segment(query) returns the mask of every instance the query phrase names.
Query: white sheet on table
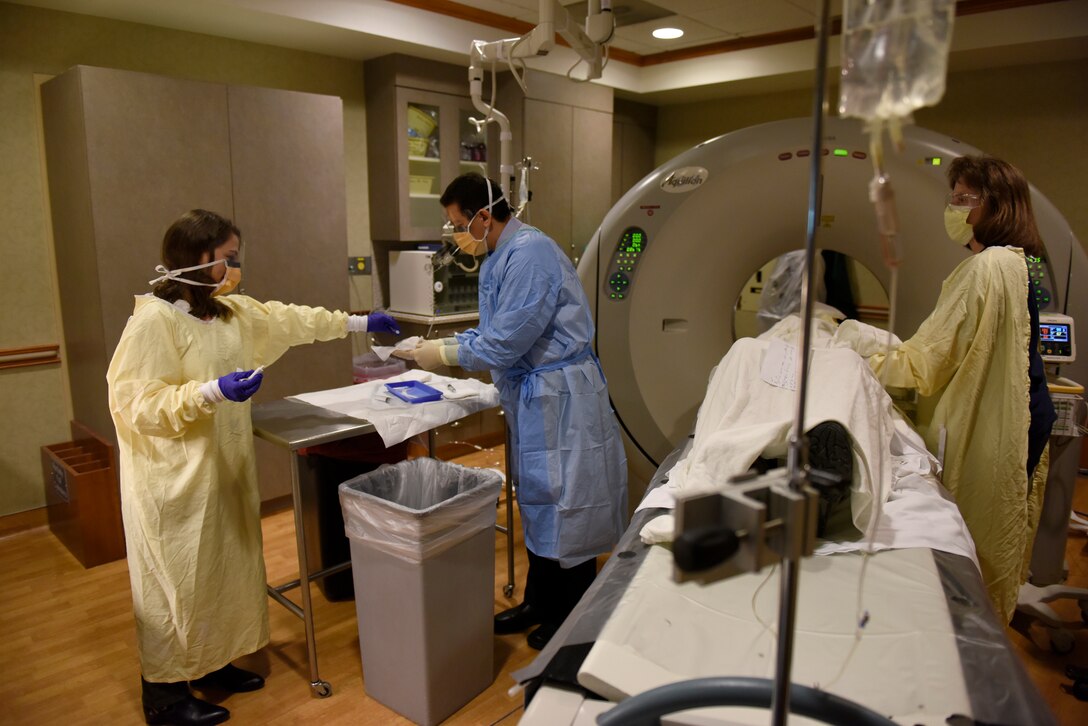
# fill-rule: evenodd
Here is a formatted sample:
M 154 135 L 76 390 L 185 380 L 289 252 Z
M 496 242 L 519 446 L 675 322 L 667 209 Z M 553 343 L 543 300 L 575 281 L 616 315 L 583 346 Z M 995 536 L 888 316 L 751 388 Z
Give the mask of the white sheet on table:
M 881 553 L 868 562 L 865 584 L 865 604 L 871 616 L 856 650 L 838 681 L 832 684 L 855 640 L 858 575 L 863 558 L 850 555 L 802 560 L 791 680 L 802 685 L 816 686 L 855 701 L 904 724 L 944 724 L 949 714 L 972 714 L 942 585 L 930 552 L 914 549 Z M 577 678 L 582 685 L 613 701 L 648 689 L 689 678 L 724 675 L 774 678 L 779 577 L 778 572 L 759 590 L 768 573 L 738 575 L 706 586 L 693 582 L 678 584 L 671 581 L 671 555 L 662 547 L 652 547 L 583 664 Z M 701 709 L 693 713 L 714 716 L 715 723 L 766 724 L 769 717 L 765 709 Z
M 494 386 L 475 379 L 456 379 L 420 370 L 411 370 L 395 377 L 334 389 L 303 394 L 291 398 L 326 409 L 371 422 L 387 447 L 402 442 L 415 435 L 476 412 L 500 405 L 498 391 Z M 406 402 L 388 393 L 385 384 L 404 381 L 419 381 L 449 394 L 449 398 L 432 402 L 415 404 Z

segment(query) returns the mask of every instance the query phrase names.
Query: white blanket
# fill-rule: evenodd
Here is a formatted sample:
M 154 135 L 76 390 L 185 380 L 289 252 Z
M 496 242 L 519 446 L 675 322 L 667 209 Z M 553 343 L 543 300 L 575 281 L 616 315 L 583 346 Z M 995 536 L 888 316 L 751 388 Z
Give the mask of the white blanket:
M 855 475 L 851 491 L 852 520 L 867 538 L 825 544 L 816 553 L 823 554 L 864 549 L 871 538 L 875 550 L 908 547 L 925 547 L 965 555 L 977 563 L 973 542 L 954 502 L 938 481 L 939 467 L 916 432 L 894 406 L 863 357 L 880 351 L 886 332 L 860 323 L 837 328 L 831 320 L 819 319 L 814 322 L 805 425 L 805 431 L 824 421 L 839 421 L 852 436 Z M 736 475 L 746 472 L 759 456 L 784 456 L 796 409 L 796 392 L 783 381 L 768 382 L 766 360 L 785 341 L 793 344 L 799 331 L 798 317 L 791 315 L 758 339 L 744 338 L 735 343 L 712 374 L 705 399 L 700 409 L 691 450 L 670 472 L 668 483 L 651 493 L 640 507 L 673 507 L 675 494 L 715 489 Z M 646 542 L 672 540 L 672 516 L 650 522 L 642 533 Z
M 411 370 L 396 377 L 339 388 L 297 395 L 291 398 L 306 403 L 371 422 L 387 447 L 400 443 L 415 435 L 476 412 L 500 405 L 498 391 L 494 386 L 475 379 L 456 379 L 419 370 Z M 425 403 L 407 403 L 389 393 L 385 384 L 411 380 L 423 382 L 443 392 L 443 400 Z

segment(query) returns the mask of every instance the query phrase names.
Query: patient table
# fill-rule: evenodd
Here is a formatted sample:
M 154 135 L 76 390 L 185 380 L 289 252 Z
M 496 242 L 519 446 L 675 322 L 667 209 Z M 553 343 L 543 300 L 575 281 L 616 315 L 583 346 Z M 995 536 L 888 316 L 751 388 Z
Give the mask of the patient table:
M 591 652 L 613 617 L 632 618 L 630 608 L 619 607 L 629 587 L 639 579 L 640 570 L 652 566 L 659 555 L 642 543 L 638 533 L 645 523 L 665 510 L 649 509 L 639 511 L 595 582 L 549 644 L 531 665 L 513 674 L 515 679 L 526 686 L 527 710 L 522 724 L 568 724 L 593 723 L 592 716 L 610 707 L 602 697 L 620 697 L 638 682 L 655 685 L 653 676 L 630 671 L 630 659 L 608 670 L 608 651 L 615 643 Z M 950 657 L 958 656 L 962 684 L 947 702 L 965 702 L 971 714 L 951 723 L 1024 724 L 1052 724 L 1055 720 L 1009 646 L 1003 626 L 995 619 L 978 571 L 968 558 L 931 550 L 906 550 L 876 554 L 874 564 L 884 555 L 908 556 L 916 562 L 931 562 L 934 575 L 931 584 L 947 610 L 948 623 L 939 623 Z M 753 721 L 753 714 L 737 711 L 736 720 L 723 721 L 720 708 L 715 710 L 715 720 L 706 720 L 706 711 L 692 711 L 674 723 L 767 723 L 770 711 Z M 670 468 L 690 449 L 690 438 L 684 447 L 673 452 L 656 472 L 650 484 L 651 490 L 666 482 Z M 875 574 L 881 569 L 871 565 L 865 588 L 895 588 L 895 580 Z M 847 667 L 841 683 L 852 677 L 864 681 L 865 674 L 850 670 L 862 668 L 864 661 L 855 657 Z M 819 574 L 811 572 L 801 578 L 802 603 L 807 589 L 819 589 Z M 833 679 L 843 660 L 828 656 L 826 680 Z M 760 597 L 773 600 L 778 577 L 772 577 Z M 815 559 L 813 571 L 827 565 L 818 561 L 844 557 L 859 559 L 857 554 Z M 730 579 L 716 584 L 730 588 Z M 855 692 L 850 696 L 868 706 Z M 794 679 L 805 675 L 794 668 Z M 800 652 L 797 662 L 803 663 L 806 656 Z M 592 682 L 596 692 L 584 686 Z

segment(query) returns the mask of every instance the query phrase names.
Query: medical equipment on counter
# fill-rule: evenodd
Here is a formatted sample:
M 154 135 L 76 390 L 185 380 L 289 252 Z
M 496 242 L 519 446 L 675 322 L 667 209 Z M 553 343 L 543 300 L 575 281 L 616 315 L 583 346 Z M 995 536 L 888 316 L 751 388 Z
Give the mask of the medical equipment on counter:
M 478 272 L 466 270 L 458 265 L 437 266 L 434 262 L 435 252 L 431 250 L 394 250 L 389 252 L 389 271 L 390 311 L 430 317 L 468 313 L 478 310 Z

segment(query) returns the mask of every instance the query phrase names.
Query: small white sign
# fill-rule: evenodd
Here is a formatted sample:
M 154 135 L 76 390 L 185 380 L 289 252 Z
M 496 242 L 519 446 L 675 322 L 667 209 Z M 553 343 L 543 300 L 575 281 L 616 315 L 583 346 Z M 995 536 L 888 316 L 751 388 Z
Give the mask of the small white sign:
M 766 352 L 761 367 L 761 379 L 773 386 L 787 389 L 792 391 L 797 389 L 796 369 L 797 365 L 796 358 L 797 353 L 796 347 L 778 339 L 772 339 Z

